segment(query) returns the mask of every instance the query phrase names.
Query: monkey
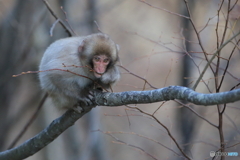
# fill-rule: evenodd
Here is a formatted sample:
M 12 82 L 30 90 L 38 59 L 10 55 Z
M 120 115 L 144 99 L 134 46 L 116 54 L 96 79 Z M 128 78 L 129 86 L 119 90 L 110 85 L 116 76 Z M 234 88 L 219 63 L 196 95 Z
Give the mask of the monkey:
M 82 104 L 89 106 L 93 105 L 93 92 L 94 87 L 99 86 L 105 89 L 109 89 L 112 85 L 120 79 L 120 73 L 116 64 L 119 60 L 118 51 L 119 53 L 119 46 L 107 35 L 103 33 L 97 33 L 86 36 L 78 37 L 70 37 L 61 39 L 54 42 L 48 47 L 44 53 L 40 63 L 39 70 L 39 74 L 40 84 L 41 88 L 47 92 L 50 96 L 54 104 L 61 109 L 66 109 L 73 108 Z

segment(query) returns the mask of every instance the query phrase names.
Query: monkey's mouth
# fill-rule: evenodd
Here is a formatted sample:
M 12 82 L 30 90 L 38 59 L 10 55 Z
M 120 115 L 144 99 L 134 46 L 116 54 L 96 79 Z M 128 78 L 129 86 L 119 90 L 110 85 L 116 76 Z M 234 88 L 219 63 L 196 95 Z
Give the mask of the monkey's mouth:
M 95 77 L 100 78 L 103 74 L 104 73 L 100 73 L 95 71 L 94 72 Z

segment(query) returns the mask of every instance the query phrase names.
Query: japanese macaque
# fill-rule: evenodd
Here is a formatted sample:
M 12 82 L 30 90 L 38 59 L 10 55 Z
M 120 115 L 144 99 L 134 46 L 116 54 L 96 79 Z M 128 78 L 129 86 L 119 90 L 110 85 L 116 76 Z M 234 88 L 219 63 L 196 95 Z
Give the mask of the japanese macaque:
M 94 98 L 92 92 L 95 86 L 100 87 L 104 89 L 108 89 L 113 84 L 120 79 L 120 74 L 116 64 L 118 60 L 118 53 L 119 47 L 105 34 L 100 33 L 82 37 L 73 37 L 61 39 L 56 41 L 49 46 L 45 52 L 42 58 L 39 68 L 40 72 L 39 73 L 40 83 L 43 90 L 47 91 L 50 96 L 57 107 L 64 108 L 71 108 L 78 105 L 82 103 L 91 106 Z

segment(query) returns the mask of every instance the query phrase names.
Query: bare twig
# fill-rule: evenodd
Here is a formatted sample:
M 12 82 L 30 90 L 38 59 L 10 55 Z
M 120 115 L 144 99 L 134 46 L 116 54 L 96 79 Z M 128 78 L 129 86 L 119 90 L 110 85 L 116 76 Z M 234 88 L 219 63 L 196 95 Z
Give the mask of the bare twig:
M 217 57 L 217 62 L 216 71 L 214 73 L 215 78 L 216 76 L 215 83 L 216 92 L 219 92 L 220 88 L 219 85 L 219 81 L 218 77 L 219 73 L 220 60 L 221 50 L 222 49 L 218 50 Z M 228 5 L 227 20 L 226 18 L 223 34 L 222 39 L 220 45 L 221 46 L 224 42 L 224 41 L 226 34 L 228 26 L 230 7 L 230 0 L 228 1 Z M 219 46 L 217 46 L 217 49 L 219 49 Z M 228 67 L 227 65 L 227 67 L 226 70 Z M 218 43 L 218 40 L 217 41 Z
M 63 8 L 62 6 L 60 7 L 63 12 L 65 16 L 65 20 L 70 28 L 71 32 L 75 35 L 77 35 L 74 31 L 68 20 L 67 13 Z
M 217 55 L 218 51 L 225 47 L 225 46 L 240 34 L 240 31 L 237 33 L 232 37 L 220 46 L 219 48 L 213 55 L 204 68 L 202 72 L 197 80 L 194 85 L 193 88 L 195 90 L 199 83 L 206 71 L 209 66 L 212 66 L 210 65 L 211 63 Z
M 182 154 L 183 156 L 189 160 L 191 160 L 191 159 L 182 149 L 176 140 L 173 136 L 169 129 L 161 122 L 159 121 L 161 120 L 159 120 L 154 116 L 153 115 L 146 112 L 145 112 L 139 108 L 133 108 L 131 109 L 135 109 L 146 115 L 150 116 L 151 117 L 159 124 L 167 131 L 168 135 L 172 140 Z
M 103 33 L 100 28 L 96 20 L 94 22 L 97 27 L 97 29 L 99 32 Z
M 54 12 L 50 6 L 51 5 L 47 2 L 49 1 L 43 0 L 44 3 L 54 18 L 57 20 L 60 19 L 58 17 Z M 59 22 L 63 28 L 64 28 L 70 38 L 72 35 L 73 35 L 70 29 L 61 21 L 59 21 Z
M 202 40 L 201 40 L 199 32 L 198 32 L 196 27 L 193 21 L 190 10 L 188 4 L 187 0 L 184 0 L 188 13 L 190 18 L 189 19 L 192 25 L 198 40 L 199 44 L 200 47 L 204 54 L 206 61 L 209 62 L 207 55 L 207 53 L 204 48 L 203 45 Z M 213 72 L 213 70 L 210 64 L 211 71 L 212 70 Z M 194 86 L 193 89 L 195 90 Z M 202 77 L 201 78 L 202 80 Z
M 208 25 L 210 21 L 214 18 L 215 18 L 215 16 L 213 17 L 208 19 L 207 23 L 205 25 L 198 33 L 200 34 Z
M 224 0 L 222 0 L 220 6 L 219 4 L 219 9 L 217 11 L 217 22 L 215 31 L 216 33 L 217 44 L 217 48 L 221 47 L 219 45 L 219 36 L 218 32 L 219 26 L 220 12 L 224 2 Z
M 138 1 L 144 3 L 153 8 L 154 8 L 165 11 L 166 12 L 174 15 L 188 19 L 189 19 L 191 18 L 186 16 L 173 12 L 172 12 L 166 9 L 159 7 L 154 6 L 147 2 L 143 0 L 140 0 Z
M 134 148 L 139 150 L 145 154 L 146 155 L 150 157 L 155 160 L 158 160 L 156 157 L 146 151 L 142 148 L 132 144 L 128 143 L 125 142 L 119 139 L 112 134 L 110 133 L 112 132 L 104 132 L 100 130 L 96 130 L 98 131 L 105 134 L 110 136 L 111 137 L 117 142 L 120 144 L 123 144 Z
M 149 140 L 155 143 L 160 145 L 170 151 L 177 155 L 177 156 L 182 157 L 183 157 L 182 155 L 178 153 L 174 150 L 168 147 L 160 142 L 153 139 L 140 134 L 139 134 L 132 132 L 121 132 L 123 131 L 117 132 L 109 132 L 111 131 L 104 132 L 100 130 L 96 130 L 98 131 L 105 134 L 109 135 L 109 134 L 113 135 L 114 134 L 126 134 L 135 135 L 142 138 Z
M 155 114 L 166 102 L 162 102 L 160 106 L 154 111 L 152 115 L 154 116 Z
M 58 22 L 62 20 L 58 19 L 53 23 L 53 24 L 51 28 L 50 29 L 50 34 L 51 38 L 53 35 L 53 31 L 57 23 L 60 23 Z
M 235 146 L 240 145 L 240 142 L 237 143 L 227 147 L 225 148 L 231 148 Z
M 225 115 L 227 119 L 231 122 L 235 129 L 238 133 L 239 134 L 240 134 L 240 130 L 239 130 L 237 125 L 232 119 L 229 115 L 228 117 L 228 114 L 224 113 L 224 117 Z
M 200 118 L 207 122 L 208 124 L 212 125 L 212 126 L 217 128 L 218 126 L 208 120 L 204 117 L 198 113 L 193 109 L 187 105 L 178 100 L 173 100 L 176 102 L 184 106 L 190 110 L 196 115 Z
M 166 86 L 168 78 L 172 70 L 172 66 L 173 60 L 171 59 L 170 69 L 169 70 L 167 75 L 165 79 L 164 86 Z
M 27 74 L 34 74 L 42 72 L 58 71 L 67 72 L 68 72 L 75 75 L 91 80 L 93 83 L 99 86 L 106 91 L 109 91 L 100 84 L 96 81 L 95 81 L 87 76 L 82 75 L 69 70 L 70 69 L 63 69 L 53 68 L 53 69 L 38 71 L 31 71 L 23 72 L 19 74 L 15 75 L 12 75 L 12 77 L 16 77 Z M 68 67 L 81 68 L 85 67 L 91 69 L 88 71 L 93 71 L 93 72 L 95 71 L 88 66 L 79 66 L 73 65 L 67 66 L 64 64 L 63 63 L 63 67 Z
M 230 61 L 234 52 L 237 47 L 238 43 L 239 45 L 240 39 L 239 39 L 237 43 L 232 50 L 232 52 L 231 52 L 229 57 L 227 61 L 226 68 L 225 66 L 224 72 L 218 87 L 217 90 L 219 91 L 222 85 L 224 79 L 230 63 Z
M 123 66 L 121 65 L 122 66 L 118 66 L 120 67 L 126 71 L 130 74 L 142 80 L 151 87 L 151 88 L 156 89 L 157 87 L 152 86 L 146 79 L 135 74 L 127 69 Z
M 230 76 L 237 81 L 240 81 L 240 78 L 239 78 L 235 76 L 227 70 L 226 69 L 226 73 Z M 199 58 L 197 59 L 205 60 L 203 58 L 199 56 L 193 55 L 194 58 Z M 219 66 L 220 70 L 225 71 L 225 68 L 220 67 Z M 211 64 L 216 67 L 216 65 L 213 61 Z M 238 47 L 237 45 L 236 47 Z

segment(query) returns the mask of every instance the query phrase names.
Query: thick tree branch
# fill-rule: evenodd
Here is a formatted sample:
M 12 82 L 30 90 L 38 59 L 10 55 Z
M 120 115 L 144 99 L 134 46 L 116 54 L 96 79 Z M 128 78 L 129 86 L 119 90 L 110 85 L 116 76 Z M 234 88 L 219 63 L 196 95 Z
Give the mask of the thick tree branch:
M 197 105 L 206 105 L 204 106 L 211 105 L 222 104 L 234 102 L 240 100 L 240 89 L 238 89 L 226 92 L 219 93 L 205 94 L 199 93 L 189 88 L 180 86 L 170 86 L 164 88 L 146 91 L 133 91 L 114 93 L 107 92 L 105 93 L 98 93 L 97 91 L 95 95 L 96 99 L 96 103 L 97 105 L 106 106 L 117 106 L 129 104 L 138 104 L 151 103 L 176 99 L 183 100 L 193 103 Z
M 238 89 L 227 92 L 208 94 L 197 93 L 191 89 L 185 87 L 177 86 L 171 86 L 160 89 L 145 91 L 133 91 L 114 93 L 103 93 L 99 91 L 95 91 L 95 100 L 97 105 L 108 106 L 117 106 L 129 104 L 147 103 L 151 103 L 176 99 L 184 100 L 198 105 L 212 105 L 228 103 L 234 102 L 240 100 L 240 89 Z M 0 153 L 0 160 L 20 160 L 28 157 L 34 154 L 43 148 L 50 143 L 55 139 L 63 132 L 68 128 L 73 125 L 76 121 L 92 109 L 89 107 L 84 107 L 84 111 L 82 113 L 78 113 L 72 110 L 68 110 L 66 113 L 59 118 L 55 120 L 46 128 L 34 137 L 28 140 L 19 146 L 5 151 Z
M 0 160 L 21 160 L 26 158 L 34 154 L 49 144 L 68 128 L 73 125 L 76 121 L 92 109 L 90 107 L 87 111 L 86 108 L 82 113 L 78 113 L 72 110 L 68 110 L 67 112 L 57 119 L 53 121 L 50 125 L 38 134 L 32 138 L 26 141 L 22 144 L 17 147 L 1 152 L 0 153 Z

